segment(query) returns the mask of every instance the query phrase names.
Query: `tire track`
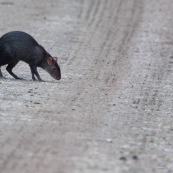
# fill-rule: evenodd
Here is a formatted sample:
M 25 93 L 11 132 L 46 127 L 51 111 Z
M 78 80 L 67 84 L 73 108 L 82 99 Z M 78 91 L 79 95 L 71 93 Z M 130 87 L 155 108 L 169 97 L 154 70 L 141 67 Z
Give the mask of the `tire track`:
M 114 7 L 113 2 L 115 1 L 108 1 L 111 3 L 107 3 L 107 1 L 102 1 L 103 2 L 102 4 L 100 0 L 99 3 L 97 5 L 99 4 L 99 7 L 95 8 L 95 13 L 94 11 L 95 16 L 93 16 L 94 20 L 92 19 L 89 25 L 87 25 L 87 30 L 95 28 L 95 32 L 96 32 L 100 29 L 101 25 L 103 25 L 104 20 L 101 19 L 106 18 L 107 13 L 106 13 L 107 11 L 109 16 L 113 16 L 114 11 L 113 8 Z M 95 40 L 94 33 L 88 33 L 89 35 L 90 36 L 86 38 L 85 44 L 80 46 L 78 50 L 76 50 L 75 55 L 76 53 L 75 57 L 79 57 L 82 51 L 85 51 L 87 45 L 91 44 L 91 42 L 95 42 Z M 85 83 L 85 79 L 84 81 L 80 81 L 82 82 L 78 84 L 78 86 L 83 89 L 79 92 L 82 94 L 76 96 L 72 98 L 74 104 L 76 104 L 77 100 L 82 100 L 86 93 L 82 91 L 87 87 L 85 86 L 89 87 L 88 84 Z M 77 62 L 78 63 L 77 66 L 79 66 L 81 62 L 81 61 L 79 58 Z M 68 65 L 74 62 L 75 60 L 75 58 L 73 58 L 72 61 L 69 62 Z M 110 11 L 104 10 L 105 9 L 105 5 L 106 5 L 106 9 L 111 9 L 111 13 L 110 15 Z M 111 25 L 111 19 L 109 22 L 109 25 Z M 93 68 L 93 63 L 91 68 L 90 66 L 90 69 Z M 95 20 L 96 19 L 98 20 Z
M 97 10 L 96 10 L 98 15 L 94 16 L 93 18 L 99 19 L 97 21 L 93 22 L 92 23 L 91 29 L 93 30 L 94 28 L 95 32 L 91 33 L 87 43 L 86 42 L 85 46 L 90 45 L 94 42 L 94 44 L 96 39 L 95 37 L 95 33 L 102 31 L 102 26 L 104 26 L 104 21 L 107 20 L 107 16 L 108 14 L 109 23 L 108 21 L 108 26 L 111 26 L 111 22 L 112 18 L 113 17 L 115 12 L 118 11 L 119 4 L 117 7 L 117 9 L 118 10 L 114 11 L 115 3 L 114 5 L 115 1 L 104 1 L 104 5 L 102 5 L 102 7 L 99 11 Z M 103 50 L 105 45 L 106 45 L 106 43 L 104 40 L 102 45 L 101 43 L 100 50 Z M 97 56 L 96 54 L 97 59 L 95 59 L 94 66 L 97 62 L 98 58 L 101 54 L 101 51 L 100 54 L 99 52 Z M 120 1 L 116 2 L 119 3 L 119 2 Z M 102 12 L 99 12 L 100 10 Z M 83 50 L 85 48 L 84 46 Z
M 95 18 L 96 14 L 97 15 L 100 5 L 100 0 L 98 2 L 97 0 L 94 11 L 93 16 L 89 22 L 88 25 L 90 28 L 94 22 Z
M 86 25 L 86 30 L 89 35 L 88 37 L 84 34 L 82 35 L 85 35 L 82 39 L 85 40 L 82 42 L 84 43 L 79 45 L 78 49 L 76 49 L 73 55 L 73 56 L 68 63 L 68 65 L 71 65 L 80 54 L 80 52 L 85 51 L 86 47 L 88 47 L 88 45 L 92 45 L 92 43 L 95 39 L 94 35 L 100 30 L 101 30 L 101 25 L 104 25 L 103 22 L 106 17 L 106 12 L 110 12 L 106 10 L 109 9 L 111 9 L 111 15 L 112 17 L 113 12 L 112 7 L 114 7 L 113 3 L 115 2 L 113 1 L 100 1 L 100 0 L 96 3 L 92 18 L 88 20 L 88 23 Z M 80 65 L 80 60 L 77 61 L 78 65 Z M 89 32 L 93 32 L 91 33 L 89 34 Z M 108 13 L 109 14 L 110 16 L 110 13 Z M 109 4 L 109 8 L 108 6 Z M 111 17 L 109 18 L 111 19 Z M 94 29 L 94 33 L 93 31 Z
M 82 20 L 82 17 L 84 9 L 83 10 L 84 5 L 82 4 L 84 4 L 84 0 L 80 0 L 80 7 L 81 7 L 79 11 L 78 18 L 77 16 L 78 20 Z
M 106 37 L 101 47 L 100 51 L 98 55 L 99 56 L 105 51 L 105 47 L 107 43 L 110 39 L 110 37 L 112 33 L 112 23 L 113 22 L 109 23 L 108 32 L 106 33 Z M 123 1 L 120 0 L 118 4 L 116 14 L 115 12 L 114 20 L 113 25 L 114 23 L 113 27 L 114 26 L 118 18 L 118 16 L 120 12 L 122 7 Z M 110 22 L 112 18 L 111 16 L 113 16 L 112 12 L 111 14 L 110 12 L 110 17 L 109 15 L 110 18 Z M 112 44 L 112 40 L 111 38 L 111 42 Z
M 89 28 L 89 24 L 92 19 L 89 18 L 91 18 L 91 14 L 94 13 L 94 15 L 96 10 L 97 12 L 100 8 L 100 0 L 96 1 L 96 3 L 92 1 L 91 1 L 89 6 L 86 11 L 87 11 L 85 16 L 83 20 L 86 21 L 82 23 L 85 23 L 86 29 L 87 30 L 83 32 L 87 32 L 86 31 L 88 32 Z M 86 43 L 86 40 L 84 39 L 89 39 L 86 36 L 86 34 L 82 32 L 80 35 L 80 39 L 79 40 L 80 44 L 78 45 L 74 51 L 75 52 L 71 55 L 72 57 L 67 63 L 67 65 L 71 65 L 76 59 L 78 56 L 78 54 L 82 47 L 85 47 L 84 43 Z
M 108 31 L 104 40 L 103 44 L 102 44 L 99 52 L 98 53 L 97 58 L 94 59 L 95 63 L 90 67 L 91 69 L 94 68 L 98 70 L 94 72 L 94 76 L 95 77 L 91 77 L 95 81 L 103 82 L 101 76 L 102 72 L 102 68 L 104 65 L 104 69 L 106 68 L 105 65 L 106 64 L 109 62 L 111 57 L 107 57 L 106 61 L 104 56 L 106 52 L 106 45 L 115 40 L 112 39 L 112 35 L 113 33 L 111 29 L 112 23 L 112 19 L 116 25 L 116 22 L 118 22 L 118 18 L 119 16 L 122 12 L 123 4 L 124 6 L 123 1 L 119 1 L 117 7 L 117 11 L 113 10 L 115 5 L 114 1 L 113 1 L 109 4 L 110 6 L 108 7 L 111 7 L 109 13 L 108 13 L 109 22 L 107 22 L 107 25 Z M 73 99 L 73 104 L 70 106 L 74 106 L 77 105 L 82 102 L 84 102 L 84 98 L 86 97 L 86 92 L 83 90 L 87 87 L 90 88 L 95 85 L 94 84 L 88 83 L 85 82 L 85 78 L 80 82 L 79 87 L 80 85 L 80 89 L 83 88 L 82 91 L 79 92 L 82 93 L 74 98 Z M 114 73 L 110 72 L 110 70 L 104 70 L 105 71 L 112 75 L 105 79 L 103 80 L 109 80 L 105 83 L 104 81 L 104 85 L 109 86 L 109 90 L 111 90 L 114 88 L 111 88 L 116 80 L 116 77 Z M 93 27 L 95 27 L 97 25 L 98 30 L 101 29 L 102 25 L 104 24 L 101 22 L 105 20 L 103 20 L 98 19 L 95 23 L 95 26 L 93 22 Z M 102 90 L 104 86 L 100 87 L 102 88 L 97 88 L 97 91 L 93 93 L 95 95 L 93 101 L 98 99 L 99 100 L 100 95 L 96 96 L 95 93 L 103 93 L 103 90 Z M 105 99 L 109 99 L 106 101 L 110 101 L 112 96 L 107 95 L 105 98 Z M 89 76 L 89 79 L 91 74 L 92 76 L 93 74 L 92 73 L 93 72 L 89 73 L 87 77 L 83 77 L 86 78 L 87 81 Z M 92 37 L 91 42 L 95 40 L 94 39 L 96 38 Z M 104 19 L 107 14 L 103 13 Z M 105 95 L 107 91 L 108 90 L 105 90 Z M 80 64 L 81 63 L 78 63 L 78 67 Z M 95 90 L 95 87 L 92 89 Z M 90 41 L 90 40 L 91 39 L 87 40 Z M 92 84 L 91 85 L 91 86 L 88 85 Z M 80 56 L 80 51 L 79 54 Z
M 85 21 L 87 21 L 88 24 L 90 20 L 90 18 L 91 18 L 94 7 L 96 6 L 97 7 L 97 5 L 96 5 L 95 5 L 95 1 L 91 1 L 86 12 Z
M 100 1 L 97 1 L 96 7 L 94 11 L 93 16 L 89 23 L 88 24 L 89 27 L 93 26 L 93 24 L 95 20 L 95 18 L 97 18 L 98 11 L 100 6 L 100 2 L 102 1 L 98 0 Z M 106 2 L 106 1 L 105 0 L 105 2 Z
M 132 7 L 130 11 L 131 11 L 131 14 L 129 18 L 127 26 L 128 30 L 127 29 L 123 35 L 123 36 L 119 42 L 120 42 L 120 44 L 117 50 L 116 49 L 114 45 L 114 41 L 118 33 L 121 32 L 118 28 L 114 30 L 110 27 L 107 33 L 105 41 L 102 45 L 101 50 L 99 54 L 99 57 L 101 54 L 105 55 L 106 59 L 105 61 L 103 55 L 102 58 L 98 60 L 99 62 L 99 66 L 101 67 L 102 65 L 100 64 L 106 64 L 104 65 L 110 66 L 110 64 L 112 68 L 111 69 L 112 72 L 115 71 L 115 65 L 117 60 L 119 60 L 119 58 L 117 58 L 122 55 L 122 54 L 125 50 L 126 44 L 127 46 L 129 42 L 133 35 L 136 28 L 137 28 L 137 24 L 140 18 L 141 11 L 140 11 L 136 13 L 137 7 L 137 1 L 133 1 Z M 120 1 L 118 8 L 117 14 L 114 18 L 113 22 L 113 26 L 116 26 L 117 22 L 118 24 L 119 15 L 126 4 L 123 4 L 123 1 Z M 116 76 L 114 72 L 111 76 L 110 78 L 110 76 L 105 80 L 107 84 L 113 84 L 116 80 Z M 118 57 L 114 59 L 110 61 L 110 52 L 112 52 L 112 49 L 118 52 Z M 140 16 L 138 18 L 134 20 L 134 19 L 136 16 Z M 130 25 L 132 29 L 128 29 Z M 95 78 L 98 79 L 99 75 Z M 133 21 L 132 23 L 131 25 L 131 21 Z M 97 64 L 98 62 L 96 62 L 96 63 Z M 114 38 L 113 36 L 114 34 Z M 122 63 L 122 60 L 121 61 Z
M 171 57 L 168 59 L 161 60 L 161 62 L 157 62 L 156 67 L 153 68 L 153 66 L 149 66 L 147 71 L 150 72 L 151 76 L 146 75 L 144 79 L 143 86 L 142 85 L 141 90 L 140 97 L 143 99 L 138 99 L 138 101 L 134 104 L 136 104 L 135 108 L 140 110 L 141 114 L 145 114 L 147 111 L 149 116 L 150 115 L 154 112 L 152 111 L 160 111 L 160 108 L 164 101 L 163 101 L 161 96 L 160 98 L 160 91 L 163 90 L 162 85 L 165 80 L 165 79 L 169 77 L 169 75 L 172 75 L 173 69 L 173 58 Z M 161 64 L 161 66 L 157 67 Z M 151 71 L 154 70 L 153 72 Z M 149 109 L 149 113 L 148 111 Z
M 134 0 L 132 6 L 131 10 L 130 11 L 130 15 L 128 20 L 127 23 L 126 29 L 122 38 L 119 42 L 121 42 L 120 43 L 117 50 L 116 49 L 114 44 L 112 44 L 113 42 L 113 38 L 109 43 L 108 48 L 106 51 L 105 55 L 106 57 L 111 56 L 112 50 L 114 53 L 116 50 L 118 54 L 117 57 L 111 60 L 114 60 L 108 63 L 112 65 L 112 71 L 115 71 L 115 66 L 118 66 L 118 64 L 121 64 L 124 58 L 121 58 L 120 60 L 120 56 L 121 56 L 125 57 L 128 51 L 128 46 L 136 31 L 137 30 L 140 19 L 141 19 L 142 11 L 140 7 L 142 3 L 142 1 Z M 116 82 L 116 74 L 113 73 L 111 77 L 109 77 L 106 79 L 106 83 L 110 85 Z M 115 26 L 117 22 L 117 20 L 119 19 L 115 18 L 113 24 L 113 26 Z M 119 31 L 120 30 L 115 31 L 118 33 Z

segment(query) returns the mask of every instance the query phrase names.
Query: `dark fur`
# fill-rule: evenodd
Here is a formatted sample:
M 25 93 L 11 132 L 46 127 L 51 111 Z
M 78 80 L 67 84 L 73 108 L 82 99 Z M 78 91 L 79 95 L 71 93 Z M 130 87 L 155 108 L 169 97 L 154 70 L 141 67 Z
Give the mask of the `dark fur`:
M 7 69 L 6 67 L 7 70 L 14 78 L 19 79 L 19 77 L 15 75 L 12 71 L 13 67 L 20 61 L 23 61 L 30 65 L 33 80 L 35 80 L 35 75 L 38 79 L 38 80 L 42 81 L 42 80 L 39 75 L 36 67 L 40 67 L 44 69 L 54 78 L 58 80 L 62 79 L 61 78 L 61 73 L 60 68 L 55 59 L 53 59 L 52 63 L 48 65 L 47 59 L 52 56 L 40 45 L 37 42 L 33 37 L 28 34 L 24 32 L 18 31 L 13 31 L 8 33 L 7 33 L 0 38 L 0 67 L 4 65 L 8 64 Z M 2 77 L 2 74 L 0 69 L 0 77 Z

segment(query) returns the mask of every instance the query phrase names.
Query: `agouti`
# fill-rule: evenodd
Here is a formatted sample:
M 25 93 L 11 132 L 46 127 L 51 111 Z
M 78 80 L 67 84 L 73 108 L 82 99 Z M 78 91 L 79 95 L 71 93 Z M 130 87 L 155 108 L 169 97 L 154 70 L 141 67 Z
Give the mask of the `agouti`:
M 53 57 L 40 45 L 37 42 L 33 37 L 26 33 L 21 31 L 13 31 L 5 34 L 0 38 L 0 78 L 3 77 L 1 70 L 1 66 L 8 64 L 7 68 L 6 69 L 13 77 L 17 79 L 22 79 L 15 75 L 12 71 L 12 70 L 16 64 L 20 61 L 23 61 L 30 65 L 31 72 L 33 81 L 34 80 L 36 80 L 35 76 L 37 77 L 39 81 L 42 81 L 36 67 L 40 67 L 47 71 L 54 79 L 59 80 L 61 79 L 61 71 L 57 61 L 58 58 L 54 57 Z

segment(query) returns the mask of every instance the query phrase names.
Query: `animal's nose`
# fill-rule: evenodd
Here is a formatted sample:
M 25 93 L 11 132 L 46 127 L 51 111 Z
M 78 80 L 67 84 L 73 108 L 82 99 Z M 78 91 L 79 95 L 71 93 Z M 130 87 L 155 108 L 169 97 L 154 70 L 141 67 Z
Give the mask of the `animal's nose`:
M 60 80 L 61 78 L 61 76 L 57 77 L 57 80 Z

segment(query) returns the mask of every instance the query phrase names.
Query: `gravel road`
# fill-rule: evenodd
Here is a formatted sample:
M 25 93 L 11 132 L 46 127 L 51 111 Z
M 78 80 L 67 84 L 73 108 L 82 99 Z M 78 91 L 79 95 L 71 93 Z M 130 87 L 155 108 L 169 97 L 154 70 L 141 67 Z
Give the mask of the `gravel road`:
M 2 72 L 7 79 L 0 79 L 0 173 L 122 173 L 173 173 L 173 40 L 173 5 L 172 0 L 51 0 L 24 1 L 20 0 L 0 0 L 0 35 L 12 30 L 21 30 L 29 33 L 54 56 L 58 56 L 62 74 L 62 80 L 56 81 L 49 76 L 46 72 L 40 69 L 40 75 L 45 82 L 32 82 L 29 66 L 21 61 L 13 71 L 26 80 L 15 80 L 8 74 L 3 65 Z

